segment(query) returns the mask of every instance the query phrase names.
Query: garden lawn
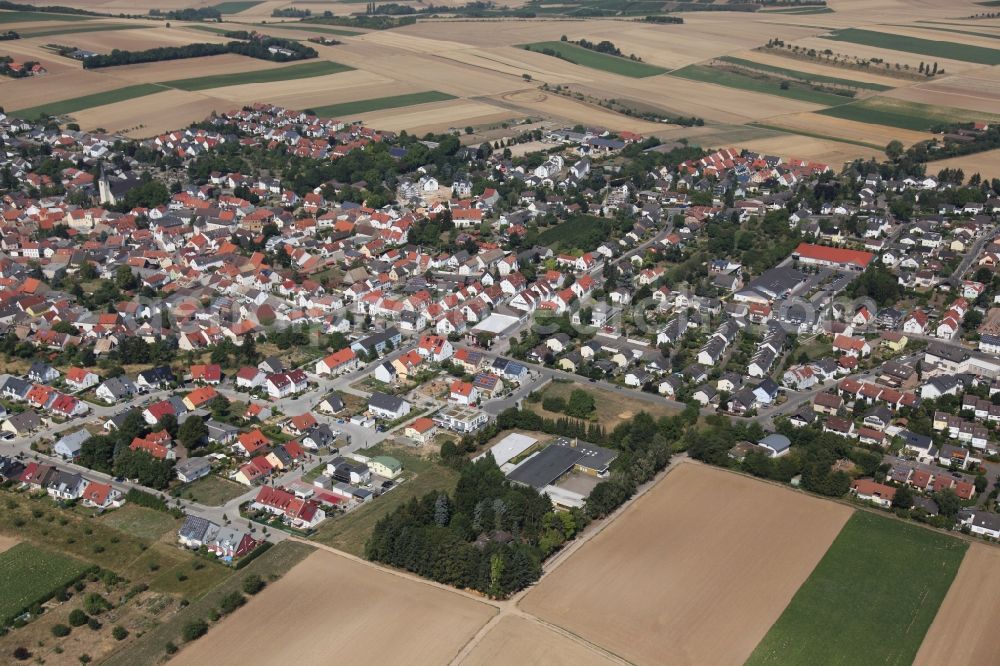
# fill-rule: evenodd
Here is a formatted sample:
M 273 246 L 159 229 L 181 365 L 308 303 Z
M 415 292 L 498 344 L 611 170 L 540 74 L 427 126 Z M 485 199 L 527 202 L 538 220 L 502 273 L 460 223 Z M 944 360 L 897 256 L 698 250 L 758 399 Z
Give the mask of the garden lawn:
M 317 116 L 335 118 L 380 110 L 397 108 L 456 99 L 452 95 L 432 90 L 428 91 L 347 102 L 312 108 Z
M 253 83 L 262 83 L 315 77 L 350 71 L 352 67 L 329 61 L 319 60 L 283 67 L 235 73 L 191 78 L 162 82 L 158 85 L 190 91 L 194 91 Z
M 601 53 L 566 42 L 556 41 L 548 41 L 520 45 L 527 50 L 541 53 L 544 48 L 555 52 L 555 56 L 574 64 L 634 78 L 643 78 L 666 73 L 667 69 L 632 60 L 628 58 Z
M 0 554 L 0 579 L 3 583 L 0 587 L 0 624 L 7 625 L 16 617 L 33 605 L 47 600 L 52 594 L 76 580 L 91 566 L 86 563 L 27 543 L 20 543 Z
M 690 65 L 670 73 L 671 76 L 733 88 L 768 94 L 826 106 L 842 105 L 850 101 L 849 97 L 792 86 L 782 90 L 781 81 L 771 78 L 763 79 L 702 65 Z
M 966 542 L 914 525 L 866 511 L 856 511 L 808 578 L 750 657 L 747 664 L 911 664 L 952 582 L 968 546 Z
M 987 65 L 1000 64 L 1000 50 L 967 44 L 946 41 L 932 40 L 854 28 L 835 31 L 828 35 L 823 35 L 824 39 L 858 44 L 880 48 Z

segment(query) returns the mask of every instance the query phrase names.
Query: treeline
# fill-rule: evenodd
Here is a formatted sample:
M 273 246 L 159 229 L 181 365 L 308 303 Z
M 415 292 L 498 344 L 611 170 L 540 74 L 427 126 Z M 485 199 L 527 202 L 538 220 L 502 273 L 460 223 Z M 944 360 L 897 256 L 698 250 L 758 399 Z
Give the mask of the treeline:
M 404 569 L 436 581 L 462 588 L 470 588 L 495 598 L 504 598 L 539 579 L 543 558 L 553 552 L 582 527 L 582 516 L 577 512 L 554 512 L 550 499 L 531 488 L 509 483 L 490 456 L 464 467 L 453 494 L 431 492 L 400 507 L 377 523 L 365 548 L 365 558 Z
M 568 39 L 566 35 L 562 35 L 561 40 L 595 52 L 618 57 L 625 58 L 638 62 L 642 62 L 642 59 L 634 54 L 625 55 L 614 43 L 608 40 L 604 40 L 595 43 L 586 39 L 582 39 L 574 41 Z
M 112 50 L 110 54 L 94 55 L 83 60 L 83 68 L 90 69 L 201 57 L 232 53 L 265 60 L 284 62 L 314 58 L 319 55 L 313 48 L 294 40 L 271 37 L 258 36 L 248 41 L 234 41 L 223 44 L 199 43 L 178 47 L 161 47 L 140 51 Z
M 684 18 L 666 15 L 650 15 L 639 19 L 644 22 L 662 24 L 684 24 Z
M 0 41 L 3 41 L 20 39 L 20 34 L 13 30 L 8 30 L 8 31 L 0 33 Z
M 149 16 L 171 20 L 190 21 L 221 20 L 221 12 L 213 7 L 204 7 L 200 8 L 186 8 L 164 12 L 158 9 L 150 9 Z
M 102 16 L 103 14 L 82 9 L 62 6 L 38 6 L 27 4 L 10 2 L 6 0 L 0 0 L 0 10 L 20 11 L 49 13 L 68 14 L 92 16 Z
M 308 18 L 303 20 L 303 23 L 311 23 L 324 24 L 375 30 L 386 30 L 416 23 L 416 18 L 411 16 L 397 17 L 369 15 L 349 16 L 335 16 L 331 11 L 324 11 L 322 16 Z
M 143 450 L 131 450 L 129 446 L 135 437 L 143 437 L 151 431 L 138 410 L 133 410 L 117 430 L 110 434 L 91 437 L 82 444 L 78 462 L 82 466 L 119 477 L 137 480 L 139 484 L 156 489 L 163 489 L 167 487 L 173 475 L 174 461 L 159 460 Z M 177 434 L 177 419 L 171 415 L 156 425 L 162 429 L 166 429 L 173 436 Z
M 272 10 L 272 17 L 285 18 L 304 18 L 312 16 L 311 10 L 307 9 L 300 9 L 293 7 L 289 7 L 285 8 Z
M 974 128 L 973 123 L 963 123 L 938 126 L 932 129 L 936 133 L 941 133 L 945 135 L 940 143 L 934 140 L 915 144 L 907 150 L 907 154 L 915 161 L 922 162 L 950 157 L 962 156 L 1000 148 L 1000 124 L 994 124 L 990 126 L 986 130 L 973 132 Z

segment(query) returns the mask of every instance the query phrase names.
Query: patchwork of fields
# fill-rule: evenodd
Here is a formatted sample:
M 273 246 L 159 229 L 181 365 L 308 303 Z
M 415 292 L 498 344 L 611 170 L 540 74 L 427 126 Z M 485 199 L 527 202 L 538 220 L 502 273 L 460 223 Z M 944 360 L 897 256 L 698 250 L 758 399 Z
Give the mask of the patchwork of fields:
M 928 131 L 943 122 L 996 119 L 1000 113 L 995 63 L 1000 63 L 1000 21 L 981 21 L 971 28 L 945 9 L 921 0 L 840 1 L 837 8 L 790 8 L 754 13 L 686 12 L 683 25 L 657 25 L 638 20 L 425 20 L 393 30 L 367 30 L 270 18 L 276 2 L 233 1 L 216 5 L 224 14 L 222 23 L 207 24 L 117 19 L 122 0 L 105 0 L 93 5 L 78 3 L 113 16 L 86 16 L 33 12 L 0 12 L 0 23 L 18 27 L 24 38 L 6 46 L 14 58 L 39 60 L 52 66 L 45 80 L 0 80 L 0 98 L 7 109 L 30 115 L 54 112 L 106 128 L 139 136 L 169 128 L 167 114 L 145 117 L 153 103 L 176 102 L 175 126 L 202 119 L 207 112 L 259 101 L 379 122 L 388 130 L 457 131 L 472 125 L 471 142 L 509 122 L 540 119 L 550 126 L 582 124 L 677 139 L 721 134 L 628 116 L 597 105 L 602 100 L 618 100 L 668 116 L 696 116 L 708 127 L 752 126 L 769 129 L 755 146 L 779 147 L 787 138 L 787 156 L 839 163 L 860 157 L 880 157 L 886 144 L 897 139 L 907 144 L 928 138 Z M 328 35 L 341 43 L 317 46 L 318 60 L 288 65 L 244 58 L 203 58 L 81 72 L 79 63 L 54 55 L 45 45 L 55 42 L 89 50 L 132 49 L 223 41 L 229 30 L 257 30 L 295 40 Z M 624 57 L 593 51 L 575 42 L 612 42 Z M 312 11 L 345 11 L 360 4 L 318 3 Z M 551 94 L 554 85 L 586 99 Z M 919 74 L 934 64 L 942 73 L 922 78 Z M 782 48 L 761 48 L 779 38 Z M 157 9 L 175 8 L 172 0 Z

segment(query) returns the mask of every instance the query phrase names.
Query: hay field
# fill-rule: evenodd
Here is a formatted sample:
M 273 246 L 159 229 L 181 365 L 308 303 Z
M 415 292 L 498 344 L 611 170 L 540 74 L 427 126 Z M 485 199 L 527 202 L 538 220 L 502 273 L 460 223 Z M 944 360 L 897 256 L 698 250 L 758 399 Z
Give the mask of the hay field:
M 895 139 L 908 145 L 934 137 L 931 133 L 866 123 L 840 118 L 812 113 L 782 115 L 769 118 L 764 122 L 770 126 L 798 130 L 823 136 L 846 139 L 879 146 L 883 146 Z
M 960 664 L 994 664 L 1000 651 L 1000 634 L 996 631 L 1000 623 L 1000 570 L 1000 552 L 994 547 L 973 543 L 967 552 L 956 576 L 918 652 L 914 663 L 921 666 L 949 663 Z
M 519 114 L 488 103 L 458 99 L 437 103 L 423 104 L 410 108 L 389 109 L 357 115 L 364 118 L 367 125 L 390 131 L 399 131 L 406 129 L 417 135 L 429 132 L 442 132 L 471 125 L 499 122 L 516 118 Z
M 989 114 L 996 114 L 1000 109 L 1000 82 L 973 76 L 953 76 L 891 91 L 887 96 L 903 100 L 926 104 L 943 104 L 971 111 L 978 111 Z
M 320 549 L 314 553 L 199 640 L 182 650 L 172 662 L 177 666 L 209 664 L 273 664 L 282 663 L 324 666 L 333 662 L 440 666 L 450 661 L 468 641 L 495 613 L 495 608 L 452 591 L 420 583 Z
M 356 70 L 299 79 L 257 83 L 248 83 L 205 89 L 201 92 L 218 99 L 242 104 L 254 101 L 271 102 L 294 94 L 304 102 L 308 101 L 307 106 L 338 100 L 341 90 L 352 90 L 358 87 L 383 91 L 396 89 L 384 77 L 372 76 Z
M 509 614 L 502 618 L 481 640 L 466 657 L 458 662 L 463 666 L 490 666 L 494 664 L 517 664 L 521 666 L 607 666 L 618 662 L 594 649 L 531 620 Z
M 829 164 L 836 170 L 844 163 L 859 159 L 870 159 L 885 160 L 885 155 L 882 150 L 831 140 L 792 134 L 744 141 L 739 144 L 740 147 L 768 154 L 778 154 L 792 158 L 809 159 Z M 722 145 L 712 145 L 713 148 L 727 147 Z
M 781 613 L 851 515 L 849 508 L 695 463 L 682 463 L 606 528 L 534 587 L 521 602 L 521 608 L 592 642 L 625 659 L 640 664 L 736 664 L 745 660 Z
M 163 27 L 154 27 L 131 30 L 101 31 L 86 33 L 76 33 L 64 36 L 42 37 L 29 40 L 41 44 L 52 42 L 64 43 L 82 49 L 103 53 L 107 53 L 114 49 L 127 50 L 144 50 L 164 46 L 184 46 L 194 43 L 223 43 L 230 41 L 219 35 L 201 31 L 194 36 L 190 31 Z
M 944 168 L 959 168 L 963 169 L 967 177 L 977 172 L 985 178 L 1000 178 L 1000 149 L 996 149 L 973 154 L 930 162 L 927 165 L 927 173 L 935 173 Z
M 124 87 L 130 83 L 112 77 L 94 76 L 83 76 L 79 70 L 18 80 L 4 78 L 0 79 L 0 96 L 8 110 L 35 107 L 46 103 L 108 91 Z

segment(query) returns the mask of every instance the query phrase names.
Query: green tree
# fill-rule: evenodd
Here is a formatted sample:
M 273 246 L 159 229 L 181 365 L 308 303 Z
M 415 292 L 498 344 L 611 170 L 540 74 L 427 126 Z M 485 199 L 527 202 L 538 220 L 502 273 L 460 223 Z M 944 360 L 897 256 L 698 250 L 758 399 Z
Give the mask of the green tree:
M 208 429 L 202 417 L 195 415 L 190 415 L 178 429 L 178 439 L 189 451 L 201 445 L 208 435 Z
M 955 492 L 949 488 L 935 493 L 935 500 L 938 506 L 940 515 L 950 518 L 955 518 L 962 507 L 961 500 Z
M 892 506 L 896 508 L 907 509 L 912 508 L 914 501 L 912 492 L 908 486 L 904 485 L 897 488 L 892 501 Z
M 208 629 L 207 623 L 203 620 L 195 620 L 185 625 L 182 632 L 182 637 L 186 642 L 190 642 L 196 640 L 207 633 Z
M 242 584 L 242 590 L 247 594 L 254 595 L 261 591 L 266 585 L 265 581 L 258 574 L 249 574 L 244 580 Z
M 901 157 L 904 151 L 904 146 L 900 140 L 892 140 L 887 145 L 885 149 L 885 153 L 890 160 L 896 161 Z
M 594 412 L 596 408 L 596 404 L 593 395 L 582 389 L 574 389 L 571 393 L 565 409 L 566 414 L 573 417 L 585 419 L 590 417 Z

